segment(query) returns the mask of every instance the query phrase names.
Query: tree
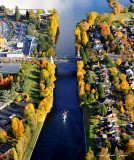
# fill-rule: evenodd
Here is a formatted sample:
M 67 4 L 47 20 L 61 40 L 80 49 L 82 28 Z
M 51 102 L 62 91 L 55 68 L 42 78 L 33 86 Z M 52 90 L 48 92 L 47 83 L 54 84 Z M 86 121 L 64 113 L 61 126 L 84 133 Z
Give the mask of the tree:
M 103 99 L 105 96 L 103 84 L 101 81 L 100 84 L 98 88 L 99 95 L 100 99 Z
M 124 35 L 123 34 L 122 32 L 117 32 L 117 37 L 120 38 Z
M 125 101 L 126 107 L 128 110 L 132 110 L 134 105 L 133 106 L 134 102 L 134 95 L 130 94 L 129 93 L 126 97 Z
M 88 23 L 85 21 L 81 21 L 79 25 L 79 28 L 82 30 L 87 31 L 89 28 L 89 23 Z
M 34 48 L 33 54 L 34 53 L 35 56 L 38 54 L 36 46 Z
M 4 130 L 0 129 L 0 143 L 5 143 L 7 140 L 7 134 Z
M 26 10 L 26 18 L 28 21 L 29 17 L 29 12 L 30 11 Z
M 130 88 L 130 87 L 127 81 L 125 80 L 123 81 L 122 81 L 121 85 L 121 89 L 124 90 L 125 94 L 127 94 Z
M 128 155 L 131 151 L 134 145 L 134 139 L 130 139 L 128 143 L 126 144 L 127 150 Z
M 114 67 L 110 69 L 111 74 L 114 76 L 116 76 L 118 73 L 118 71 L 116 67 Z
M 117 59 L 116 62 L 116 63 L 118 66 L 121 65 L 122 61 L 121 59 Z
M 120 75 L 121 82 L 122 81 L 126 80 L 127 75 L 122 73 Z
M 103 104 L 101 105 L 99 105 L 98 112 L 100 114 L 103 116 L 105 116 L 107 113 L 107 109 L 105 105 Z
M 110 142 L 109 139 L 105 139 L 105 143 L 107 148 L 108 148 L 110 151 L 112 147 Z
M 96 158 L 94 156 L 94 152 L 91 150 L 89 150 L 87 154 L 86 152 L 86 157 L 85 155 L 86 160 L 95 160 Z
M 102 147 L 101 150 L 100 157 L 99 155 L 99 160 L 110 160 L 109 154 L 108 153 L 108 149 L 104 147 Z
M 85 52 L 82 57 L 82 59 L 84 63 L 85 66 L 87 63 L 87 58 Z
M 125 107 L 121 106 L 120 110 L 123 115 L 124 113 L 124 108 Z
M 84 31 L 83 30 L 82 37 L 82 43 L 85 47 L 88 41 L 87 33 Z
M 9 160 L 18 160 L 17 152 L 16 152 L 15 148 L 12 148 L 12 150 L 10 154 Z
M 89 55 L 87 47 L 85 52 L 87 60 L 89 60 Z
M 89 51 L 91 51 L 91 44 L 88 40 L 87 45 L 88 52 Z
M 24 131 L 24 129 L 22 121 L 20 120 L 16 117 L 15 116 L 12 120 L 12 132 L 15 138 L 18 138 L 22 136 Z
M 119 153 L 118 150 L 117 145 L 115 148 L 115 154 L 114 159 L 117 160 L 118 160 Z
M 134 11 L 134 4 L 132 3 L 131 2 L 130 9 L 133 13 Z
M 15 11 L 15 17 L 16 21 L 19 21 L 21 16 L 19 10 L 18 6 L 16 6 Z
M 27 123 L 33 132 L 34 129 L 37 125 L 37 118 L 35 112 L 35 110 L 33 104 L 29 103 L 25 108 L 24 112 L 24 116 L 26 119 L 26 120 Z

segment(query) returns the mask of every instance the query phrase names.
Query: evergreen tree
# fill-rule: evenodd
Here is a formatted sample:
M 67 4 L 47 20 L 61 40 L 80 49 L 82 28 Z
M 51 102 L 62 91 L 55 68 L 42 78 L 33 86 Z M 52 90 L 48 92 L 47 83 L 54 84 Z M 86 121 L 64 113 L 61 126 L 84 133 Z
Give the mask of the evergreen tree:
M 91 51 L 91 44 L 88 40 L 87 45 L 88 52 L 89 51 Z
M 84 51 L 83 47 L 81 47 L 80 50 L 80 56 L 83 57 Z
M 29 12 L 30 11 L 26 10 L 26 18 L 28 21 L 29 17 Z
M 37 49 L 35 45 L 33 53 L 35 54 L 33 55 L 37 55 L 38 51 L 37 53 Z
M 99 93 L 100 100 L 101 99 L 103 99 L 105 97 L 104 88 L 102 83 L 101 81 L 98 89 Z
M 117 160 L 119 155 L 118 149 L 116 145 L 115 150 L 115 155 L 114 159 Z
M 82 59 L 84 63 L 85 66 L 87 63 L 87 58 L 85 52 L 82 57 Z
M 15 17 L 16 21 L 19 21 L 21 16 L 19 10 L 18 6 L 16 6 L 15 11 Z
M 89 55 L 87 47 L 85 53 L 86 55 L 86 57 L 89 61 Z

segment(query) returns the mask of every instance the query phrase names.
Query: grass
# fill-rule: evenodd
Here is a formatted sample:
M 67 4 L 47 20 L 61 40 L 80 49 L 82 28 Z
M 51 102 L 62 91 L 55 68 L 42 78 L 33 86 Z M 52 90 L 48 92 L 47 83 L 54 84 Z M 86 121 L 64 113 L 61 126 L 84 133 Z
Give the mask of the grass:
M 40 74 L 38 70 L 38 65 L 36 64 L 35 63 L 32 67 L 31 71 L 29 75 L 29 90 L 28 95 L 29 95 L 31 99 L 34 104 L 38 105 L 41 99 L 40 98 L 40 91 L 39 86 L 40 78 Z
M 90 105 L 91 106 L 85 105 L 83 107 L 84 123 L 86 138 L 87 150 L 91 149 L 95 151 L 96 150 L 94 140 L 94 131 L 95 117 L 95 112 L 94 107 Z
M 26 148 L 24 155 L 23 153 L 23 157 L 22 160 L 29 160 L 32 152 L 35 146 L 35 144 L 37 140 L 39 134 L 42 126 L 43 124 L 43 122 L 42 122 L 38 123 L 38 124 L 33 133 L 31 137 L 31 139 L 27 147 L 27 150 Z
M 131 18 L 131 12 L 127 12 L 129 13 L 121 13 L 117 15 L 114 15 L 114 16 L 113 20 L 116 21 L 117 19 L 117 21 L 121 19 L 124 19 L 124 21 L 129 21 Z

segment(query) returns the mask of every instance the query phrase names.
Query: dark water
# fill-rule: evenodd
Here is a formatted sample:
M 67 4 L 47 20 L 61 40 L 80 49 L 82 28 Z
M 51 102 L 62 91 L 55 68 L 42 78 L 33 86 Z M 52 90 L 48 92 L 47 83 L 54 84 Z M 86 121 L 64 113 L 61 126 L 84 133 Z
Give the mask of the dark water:
M 76 64 L 69 63 L 57 64 L 57 76 L 56 87 L 54 93 L 54 103 L 52 112 L 48 116 L 44 125 L 37 143 L 32 156 L 30 160 L 84 160 L 85 154 L 85 143 L 84 138 L 83 119 L 82 114 L 79 108 L 77 89 L 76 70 Z M 75 40 L 74 33 L 75 27 L 77 22 L 86 17 L 86 13 L 92 11 L 96 11 L 102 14 L 105 12 L 111 11 L 107 4 L 106 0 L 67 0 L 69 1 L 63 0 L 57 0 L 57 8 L 55 7 L 59 12 L 60 16 L 59 15 L 60 24 L 59 22 L 60 31 L 58 41 L 56 45 L 56 57 L 63 57 L 68 56 L 70 57 L 75 56 Z M 63 123 L 62 113 L 63 109 L 68 109 L 68 114 L 66 123 Z M 119 0 L 125 5 L 129 4 L 129 0 Z M 59 7 L 58 5 L 59 2 Z

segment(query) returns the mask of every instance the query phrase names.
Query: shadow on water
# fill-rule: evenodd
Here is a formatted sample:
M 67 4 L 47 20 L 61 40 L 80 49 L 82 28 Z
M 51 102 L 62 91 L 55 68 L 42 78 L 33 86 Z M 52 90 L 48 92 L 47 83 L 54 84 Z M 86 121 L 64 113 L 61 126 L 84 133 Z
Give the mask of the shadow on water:
M 54 91 L 54 103 L 53 108 L 51 112 L 47 117 L 42 130 L 37 144 L 34 151 L 31 159 L 34 160 L 54 160 L 52 159 L 59 160 L 84 160 L 85 154 L 85 144 L 82 113 L 79 108 L 77 89 L 76 70 L 76 64 L 67 63 L 63 63 L 61 64 L 57 64 L 57 74 L 56 87 Z M 67 116 L 66 122 L 63 121 L 63 110 L 65 109 L 68 111 Z

